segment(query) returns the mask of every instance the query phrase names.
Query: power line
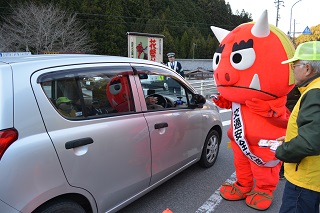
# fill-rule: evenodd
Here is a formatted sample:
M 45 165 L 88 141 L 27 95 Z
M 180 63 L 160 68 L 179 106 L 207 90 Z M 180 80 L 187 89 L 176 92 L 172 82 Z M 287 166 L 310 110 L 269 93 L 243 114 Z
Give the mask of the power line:
M 200 22 L 182 21 L 166 19 L 160 19 L 148 18 L 129 16 L 117 16 L 110 14 L 111 15 L 106 14 L 88 13 L 79 13 L 75 12 L 74 14 L 81 17 L 82 16 L 104 17 L 106 17 L 114 19 L 126 19 L 125 23 L 133 24 L 137 24 L 133 21 L 131 21 L 127 19 L 132 19 L 146 21 L 154 21 L 153 25 L 154 23 L 158 26 L 162 25 L 157 23 L 158 22 L 168 22 L 165 24 L 171 24 L 169 25 L 176 24 L 182 24 L 189 25 L 189 24 L 198 26 L 198 28 L 202 29 L 207 28 L 211 26 L 215 26 L 223 28 L 234 28 L 237 26 L 224 24 L 225 25 L 217 24 L 209 24 Z M 91 19 L 88 20 L 103 21 L 111 23 L 117 23 L 121 24 L 124 22 L 117 22 L 109 20 L 108 21 L 99 19 L 100 20 Z M 14 9 L 16 8 L 6 7 L 0 7 L 0 8 L 7 9 Z M 81 20 L 85 20 L 85 18 L 77 18 Z M 6 15 L 11 15 L 7 11 Z M 205 27 L 200 27 L 200 25 L 202 25 Z M 181 25 L 178 26 L 181 27 Z

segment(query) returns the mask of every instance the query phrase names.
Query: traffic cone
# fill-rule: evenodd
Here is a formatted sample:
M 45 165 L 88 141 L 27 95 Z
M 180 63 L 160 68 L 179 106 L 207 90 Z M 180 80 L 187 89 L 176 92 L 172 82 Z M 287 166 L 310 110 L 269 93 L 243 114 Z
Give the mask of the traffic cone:
M 169 208 L 165 208 L 167 209 L 162 212 L 163 213 L 173 213 Z

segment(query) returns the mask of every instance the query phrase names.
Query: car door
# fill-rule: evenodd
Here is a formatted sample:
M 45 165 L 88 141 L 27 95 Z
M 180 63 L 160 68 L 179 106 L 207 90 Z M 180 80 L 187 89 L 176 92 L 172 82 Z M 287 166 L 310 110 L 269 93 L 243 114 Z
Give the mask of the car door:
M 157 67 L 132 65 L 143 78 L 140 77 L 141 90 L 144 95 L 144 99 L 140 102 L 145 103 L 146 98 L 153 95 L 157 97 L 160 106 L 153 107 L 146 104 L 143 106 L 144 115 L 147 121 L 151 139 L 152 161 L 152 177 L 151 184 L 156 183 L 162 179 L 184 167 L 192 164 L 199 156 L 204 142 L 203 135 L 203 117 L 200 109 L 192 109 L 188 106 L 191 100 L 192 94 L 183 83 L 178 75 L 174 75 L 171 71 Z M 174 87 L 179 89 L 173 89 L 168 87 L 167 80 L 169 77 L 174 83 Z M 167 100 L 167 104 L 165 107 L 161 100 L 163 95 Z
M 125 64 L 88 64 L 54 68 L 38 71 L 32 76 L 32 84 L 46 128 L 58 155 L 68 182 L 71 186 L 83 188 L 91 193 L 96 200 L 99 212 L 104 212 L 113 208 L 149 186 L 151 174 L 150 167 L 151 163 L 150 142 L 148 127 L 142 113 L 138 113 L 141 109 L 136 88 L 133 83 L 133 75 L 132 68 Z M 60 108 L 61 104 L 72 105 L 72 110 L 68 109 L 68 113 L 62 113 Z M 88 89 L 85 84 L 88 79 L 94 79 L 92 86 Z

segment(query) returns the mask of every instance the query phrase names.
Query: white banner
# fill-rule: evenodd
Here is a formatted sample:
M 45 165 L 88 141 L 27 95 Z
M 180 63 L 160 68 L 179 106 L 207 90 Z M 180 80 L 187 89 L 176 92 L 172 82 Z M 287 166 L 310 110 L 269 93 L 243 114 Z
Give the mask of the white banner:
M 137 58 L 154 61 L 159 62 L 163 62 L 163 40 L 164 36 L 162 35 L 153 34 L 135 33 L 127 33 L 128 35 L 128 57 L 133 58 Z

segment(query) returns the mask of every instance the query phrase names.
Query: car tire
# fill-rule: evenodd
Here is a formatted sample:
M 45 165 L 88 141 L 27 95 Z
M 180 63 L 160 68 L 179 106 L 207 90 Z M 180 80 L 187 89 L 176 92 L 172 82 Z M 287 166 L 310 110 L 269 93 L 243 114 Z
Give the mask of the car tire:
M 203 148 L 201 157 L 199 163 L 201 167 L 205 168 L 209 168 L 213 166 L 218 156 L 220 145 L 220 137 L 217 131 L 215 130 L 211 130 L 208 134 L 205 141 Z
M 76 213 L 86 213 L 86 212 L 82 206 L 77 203 L 70 200 L 57 200 L 48 203 L 36 210 L 35 213 Z

